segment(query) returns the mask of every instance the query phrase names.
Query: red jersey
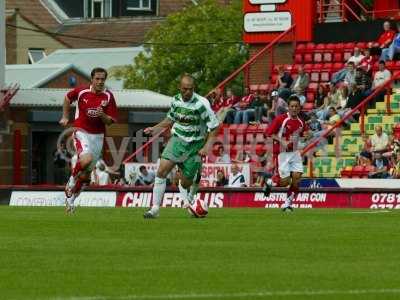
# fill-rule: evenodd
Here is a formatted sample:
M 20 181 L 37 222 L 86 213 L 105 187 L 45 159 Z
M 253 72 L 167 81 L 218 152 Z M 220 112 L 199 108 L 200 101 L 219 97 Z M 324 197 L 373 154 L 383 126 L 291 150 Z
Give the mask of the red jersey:
M 378 43 L 380 47 L 388 47 L 388 45 L 392 42 L 394 38 L 396 33 L 392 30 L 387 30 L 389 31 L 384 31 L 380 36 L 378 40 Z
M 225 99 L 224 102 L 224 106 L 229 107 L 230 107 L 237 103 L 239 99 L 237 97 L 233 96 L 230 97 Z
M 89 133 L 96 134 L 105 133 L 105 125 L 99 116 L 97 116 L 97 110 L 102 105 L 104 113 L 108 115 L 115 123 L 117 119 L 117 108 L 113 94 L 108 89 L 98 94 L 92 92 L 90 87 L 77 87 L 66 94 L 71 103 L 76 102 L 76 106 L 74 127 L 81 128 Z
M 291 118 L 288 112 L 287 114 L 282 114 L 276 117 L 271 124 L 267 129 L 267 136 L 277 135 L 279 139 L 274 141 L 274 151 L 275 153 L 283 151 L 292 151 L 296 150 L 298 146 L 299 138 L 300 137 L 304 136 L 304 132 L 308 130 L 307 124 L 302 120 L 299 117 Z M 292 141 L 288 144 L 286 149 L 282 149 L 279 140 Z

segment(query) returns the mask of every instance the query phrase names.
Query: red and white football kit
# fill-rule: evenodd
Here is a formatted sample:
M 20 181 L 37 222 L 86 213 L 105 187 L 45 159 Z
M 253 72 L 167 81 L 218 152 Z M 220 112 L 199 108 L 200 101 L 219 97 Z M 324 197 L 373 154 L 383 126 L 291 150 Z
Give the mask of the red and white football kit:
M 95 93 L 91 91 L 91 86 L 87 87 L 79 87 L 68 92 L 67 97 L 70 101 L 70 103 L 76 102 L 76 108 L 74 124 L 76 130 L 74 133 L 74 142 L 77 153 L 77 156 L 87 153 L 91 153 L 93 157 L 91 168 L 94 166 L 97 161 L 101 158 L 105 131 L 105 125 L 101 119 L 97 114 L 97 108 L 102 107 L 105 114 L 107 114 L 115 123 L 117 118 L 117 109 L 115 100 L 113 95 L 109 90 L 105 90 L 99 93 Z
M 285 178 L 290 176 L 291 172 L 296 172 L 303 173 L 303 165 L 301 155 L 298 146 L 299 139 L 304 136 L 304 132 L 308 130 L 305 122 L 298 117 L 291 118 L 288 112 L 276 117 L 268 128 L 267 133 L 268 136 L 276 135 L 279 139 L 278 143 L 275 142 L 274 146 L 279 147 L 278 162 L 278 169 L 280 178 Z M 289 144 L 285 147 L 279 142 L 282 140 Z M 273 151 L 277 151 L 276 147 Z

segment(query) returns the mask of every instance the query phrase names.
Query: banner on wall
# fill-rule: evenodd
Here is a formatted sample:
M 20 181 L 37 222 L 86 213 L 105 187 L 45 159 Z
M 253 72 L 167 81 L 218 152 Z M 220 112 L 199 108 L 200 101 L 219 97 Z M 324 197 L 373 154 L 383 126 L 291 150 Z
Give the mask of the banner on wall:
M 299 193 L 293 203 L 293 208 L 353 208 L 376 209 L 400 209 L 400 193 L 383 193 L 361 192 L 356 193 L 338 192 L 305 192 Z M 265 208 L 280 208 L 288 195 L 284 192 L 271 193 L 269 197 L 265 197 L 263 193 L 259 192 L 230 192 L 228 190 L 223 192 L 202 192 L 197 195 L 197 199 L 202 199 L 208 203 L 210 208 L 221 208 L 225 207 L 238 208 L 242 207 Z M 119 192 L 117 196 L 116 206 L 132 208 L 137 207 L 151 207 L 152 192 Z M 182 208 L 182 202 L 177 192 L 165 193 L 162 203 L 162 207 L 169 207 Z
M 65 195 L 64 191 L 13 191 L 11 195 L 10 206 L 65 206 Z M 83 191 L 75 201 L 75 206 L 100 207 L 115 207 L 116 203 L 116 191 Z
M 207 163 L 203 165 L 200 186 L 205 187 L 216 187 L 217 175 L 218 171 L 222 170 L 227 178 L 231 172 L 231 168 L 232 164 L 215 164 Z M 125 163 L 125 179 L 129 182 L 134 181 L 138 174 L 140 166 L 145 166 L 148 171 L 157 172 L 157 164 L 153 163 Z M 239 170 L 243 175 L 245 179 L 245 185 L 250 186 L 251 179 L 250 166 L 247 162 L 244 164 L 236 164 L 239 168 Z

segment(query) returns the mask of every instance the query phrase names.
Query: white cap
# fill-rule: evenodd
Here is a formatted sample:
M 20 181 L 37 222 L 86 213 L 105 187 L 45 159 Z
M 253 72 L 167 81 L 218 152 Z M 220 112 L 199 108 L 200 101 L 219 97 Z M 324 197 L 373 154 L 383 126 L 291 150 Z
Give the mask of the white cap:
M 272 97 L 277 96 L 278 96 L 278 92 L 276 91 L 272 91 L 271 95 Z

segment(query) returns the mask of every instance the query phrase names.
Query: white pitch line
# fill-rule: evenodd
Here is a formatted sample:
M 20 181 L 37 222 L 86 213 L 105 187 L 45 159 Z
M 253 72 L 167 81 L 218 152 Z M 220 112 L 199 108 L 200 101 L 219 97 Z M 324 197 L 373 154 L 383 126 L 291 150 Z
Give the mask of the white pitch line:
M 152 300 L 185 299 L 219 299 L 242 298 L 257 297 L 255 298 L 268 297 L 291 296 L 311 296 L 342 295 L 362 295 L 373 294 L 377 295 L 382 294 L 400 294 L 400 288 L 396 288 L 394 289 L 366 289 L 344 290 L 322 290 L 286 291 L 270 291 L 242 293 L 230 293 L 222 294 L 224 293 L 208 294 L 181 294 L 159 295 L 138 295 L 116 296 L 104 296 L 82 297 L 68 297 L 66 298 L 62 297 L 52 298 L 52 300 L 125 300 L 137 300 L 141 299 L 145 300 L 148 299 Z
M 392 211 L 362 211 L 358 212 L 356 211 L 354 212 L 350 212 L 353 214 L 372 214 L 385 213 L 389 213 Z

